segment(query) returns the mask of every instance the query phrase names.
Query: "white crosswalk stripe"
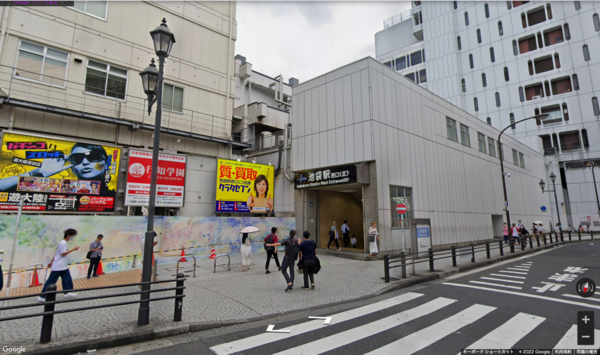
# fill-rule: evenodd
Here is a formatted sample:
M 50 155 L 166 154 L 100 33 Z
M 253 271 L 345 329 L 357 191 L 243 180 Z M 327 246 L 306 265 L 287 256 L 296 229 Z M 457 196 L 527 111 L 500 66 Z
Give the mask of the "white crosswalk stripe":
M 504 282 L 509 283 L 520 284 L 524 284 L 524 282 L 522 281 L 518 281 L 502 279 L 497 278 L 485 277 L 481 277 L 481 279 L 496 281 Z
M 469 283 L 480 284 L 490 286 L 494 286 L 498 287 L 514 289 L 520 290 L 523 288 L 516 286 L 505 285 L 501 284 L 493 283 L 478 281 L 469 281 Z

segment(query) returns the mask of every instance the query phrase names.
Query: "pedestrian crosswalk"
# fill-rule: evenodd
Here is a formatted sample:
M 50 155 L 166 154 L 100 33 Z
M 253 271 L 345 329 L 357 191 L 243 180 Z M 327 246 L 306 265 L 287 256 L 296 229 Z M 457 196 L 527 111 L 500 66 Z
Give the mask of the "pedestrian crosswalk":
M 518 265 L 514 265 L 490 274 L 489 275 L 480 277 L 480 280 L 472 280 L 468 283 L 487 286 L 502 289 L 523 290 L 522 285 L 524 284 L 533 262 L 525 262 Z
M 452 344 L 453 348 L 448 348 L 444 345 L 445 353 L 459 353 L 461 349 L 511 349 L 524 339 L 539 339 L 539 348 L 570 349 L 599 348 L 577 345 L 577 326 L 567 324 L 562 326 L 562 332 L 550 335 L 542 329 L 541 325 L 549 321 L 544 317 L 522 312 L 507 316 L 507 311 L 483 304 L 461 304 L 458 300 L 442 297 L 426 297 L 421 293 L 411 292 L 361 307 L 326 316 L 332 318 L 330 325 L 325 325 L 322 320 L 310 321 L 288 326 L 282 325 L 290 333 L 270 333 L 262 331 L 258 334 L 212 346 L 211 350 L 216 354 L 267 354 L 286 355 L 321 354 L 333 351 L 337 353 L 379 355 L 390 354 L 428 354 L 428 348 L 441 346 L 437 343 Z M 600 342 L 600 331 L 596 330 L 595 336 Z M 503 323 L 491 320 L 498 316 Z M 556 328 L 556 322 L 552 320 L 552 326 Z M 471 335 L 479 334 L 478 338 Z

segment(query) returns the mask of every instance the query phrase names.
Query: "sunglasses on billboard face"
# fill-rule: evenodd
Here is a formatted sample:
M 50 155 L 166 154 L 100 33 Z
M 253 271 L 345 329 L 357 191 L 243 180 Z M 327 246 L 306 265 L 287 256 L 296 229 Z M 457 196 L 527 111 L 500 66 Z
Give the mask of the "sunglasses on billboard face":
M 75 153 L 70 155 L 68 159 L 70 163 L 74 165 L 78 165 L 82 163 L 84 159 L 85 159 L 90 162 L 100 162 L 104 160 L 104 156 L 101 152 L 95 151 L 89 151 L 91 152 L 83 153 Z

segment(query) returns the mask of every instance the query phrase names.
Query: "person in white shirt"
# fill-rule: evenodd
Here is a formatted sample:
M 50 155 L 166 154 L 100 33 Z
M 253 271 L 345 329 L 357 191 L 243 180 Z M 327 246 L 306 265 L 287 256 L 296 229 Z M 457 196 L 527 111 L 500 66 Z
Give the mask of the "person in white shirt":
M 374 256 L 378 254 L 378 252 L 377 241 L 380 240 L 380 237 L 376 227 L 376 223 L 372 221 L 368 234 L 370 235 L 374 235 L 373 240 L 374 241 L 370 241 L 370 256 Z
M 350 243 L 350 230 L 346 220 L 344 220 L 344 223 L 341 228 L 343 236 L 344 246 L 344 247 L 348 247 L 348 246 Z
M 354 233 L 353 236 L 351 240 L 351 242 L 352 248 L 356 248 L 357 246 L 357 241 L 356 236 Z
M 64 233 L 64 239 L 59 244 L 56 250 L 53 260 L 48 264 L 48 268 L 51 268 L 50 276 L 43 286 L 42 293 L 38 298 L 38 302 L 45 302 L 45 293 L 49 285 L 56 284 L 59 278 L 62 280 L 62 288 L 64 291 L 73 290 L 73 281 L 68 266 L 67 255 L 81 248 L 78 246 L 68 251 L 68 241 L 77 235 L 77 231 L 74 229 L 67 229 Z M 77 293 L 72 293 L 71 292 L 64 294 L 65 298 L 77 297 Z

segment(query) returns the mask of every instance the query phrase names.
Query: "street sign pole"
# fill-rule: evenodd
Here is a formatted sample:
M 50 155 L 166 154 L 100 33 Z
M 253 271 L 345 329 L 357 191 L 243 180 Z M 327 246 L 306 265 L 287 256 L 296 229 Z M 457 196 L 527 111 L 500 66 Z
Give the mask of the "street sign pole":
M 404 226 L 404 215 L 401 215 L 402 234 L 403 250 L 404 253 L 405 251 L 405 243 Z

